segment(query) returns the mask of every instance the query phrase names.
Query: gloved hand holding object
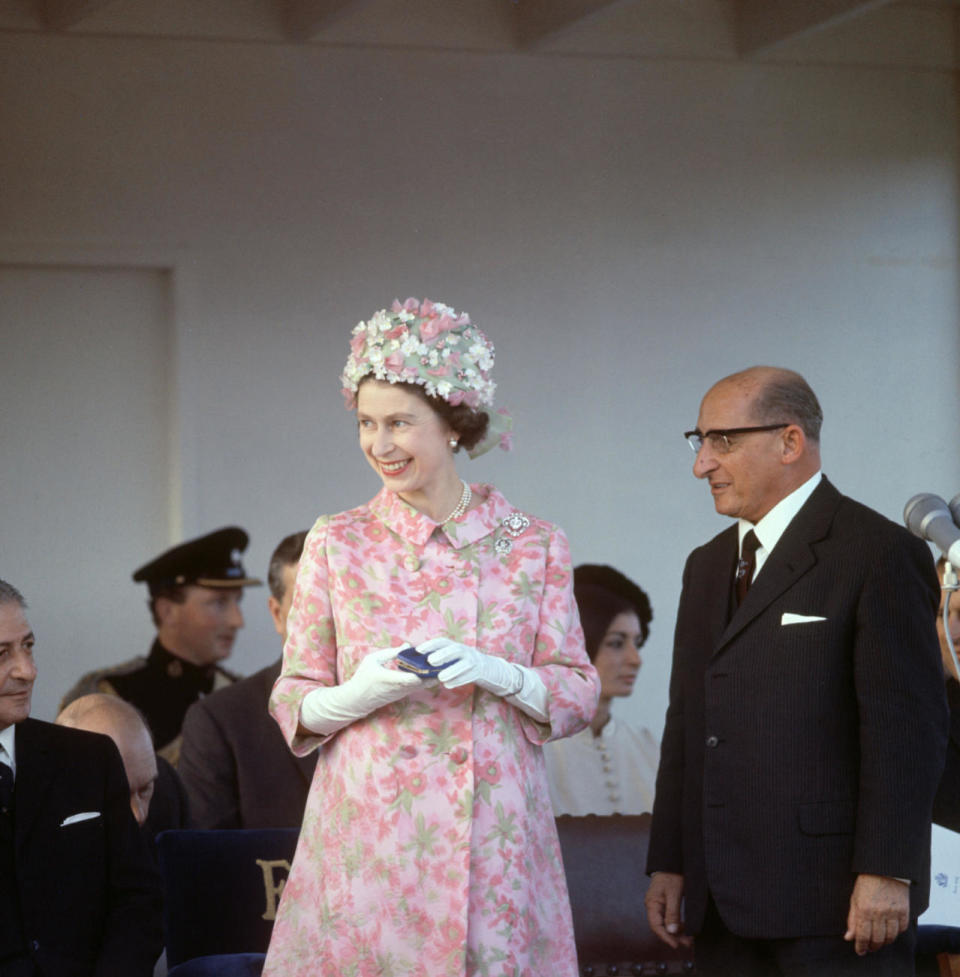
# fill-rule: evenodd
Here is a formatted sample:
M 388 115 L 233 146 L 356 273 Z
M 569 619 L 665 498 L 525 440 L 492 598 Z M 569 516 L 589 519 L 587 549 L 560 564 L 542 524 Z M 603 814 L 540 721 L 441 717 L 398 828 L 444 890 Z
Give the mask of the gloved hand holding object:
M 305 697 L 300 707 L 300 721 L 303 726 L 318 735 L 328 735 L 373 712 L 382 707 L 405 697 L 413 690 L 422 686 L 421 680 L 414 674 L 385 666 L 404 646 L 372 651 L 362 660 L 352 677 L 340 685 L 316 688 Z
M 516 706 L 539 722 L 549 722 L 549 708 L 547 688 L 535 670 L 482 652 L 475 648 L 439 636 L 417 646 L 417 650 L 426 655 L 431 665 L 447 665 L 438 675 L 437 680 L 446 688 L 453 689 L 472 683 L 496 695 L 507 698 Z

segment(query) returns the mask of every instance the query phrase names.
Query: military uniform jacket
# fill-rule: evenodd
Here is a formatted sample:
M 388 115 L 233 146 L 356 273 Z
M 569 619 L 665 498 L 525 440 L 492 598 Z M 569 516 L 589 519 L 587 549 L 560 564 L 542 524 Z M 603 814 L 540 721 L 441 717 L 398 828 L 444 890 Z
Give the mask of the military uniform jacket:
M 927 904 L 932 803 L 943 765 L 947 720 L 935 619 L 939 588 L 929 548 L 907 531 L 839 493 L 824 479 L 789 525 L 761 569 L 741 606 L 731 614 L 731 589 L 737 554 L 736 525 L 692 553 L 686 564 L 676 630 L 669 703 L 656 788 L 648 868 L 683 874 L 687 929 L 696 934 L 702 923 L 709 890 L 728 929 L 742 937 L 770 939 L 843 934 L 855 875 L 863 873 L 911 879 L 911 911 L 915 917 Z
M 137 707 L 145 717 L 152 734 L 157 753 L 176 767 L 179 758 L 181 729 L 187 708 L 201 697 L 235 682 L 238 677 L 219 666 L 197 666 L 176 656 L 155 640 L 147 658 L 136 658 L 123 664 L 89 673 L 82 677 L 61 703 L 61 708 L 82 695 L 99 692 L 116 695 Z

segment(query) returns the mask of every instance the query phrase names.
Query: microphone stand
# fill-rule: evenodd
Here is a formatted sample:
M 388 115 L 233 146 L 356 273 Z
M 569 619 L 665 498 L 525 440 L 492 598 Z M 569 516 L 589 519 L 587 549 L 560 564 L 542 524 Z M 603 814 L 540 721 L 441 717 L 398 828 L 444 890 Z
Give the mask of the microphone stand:
M 960 682 L 960 660 L 949 629 L 949 613 L 950 601 L 956 591 L 960 588 L 957 572 L 949 561 L 944 566 L 942 589 L 945 595 L 942 618 L 945 637 L 949 647 L 958 679 Z

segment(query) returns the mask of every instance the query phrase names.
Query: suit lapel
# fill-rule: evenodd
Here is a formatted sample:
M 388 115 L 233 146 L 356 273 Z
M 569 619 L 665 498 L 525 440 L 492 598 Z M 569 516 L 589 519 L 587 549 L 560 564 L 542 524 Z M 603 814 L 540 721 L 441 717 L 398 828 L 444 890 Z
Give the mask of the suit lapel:
M 36 821 L 36 813 L 43 808 L 44 797 L 55 778 L 56 771 L 49 755 L 50 750 L 43 724 L 28 718 L 16 726 L 16 793 L 15 836 L 18 851 L 26 841 Z
M 740 607 L 734 611 L 715 649 L 715 654 L 721 651 L 754 620 L 768 609 L 770 605 L 816 564 L 813 545 L 828 534 L 841 496 L 834 487 L 824 478 L 801 509 L 790 523 L 766 560 Z

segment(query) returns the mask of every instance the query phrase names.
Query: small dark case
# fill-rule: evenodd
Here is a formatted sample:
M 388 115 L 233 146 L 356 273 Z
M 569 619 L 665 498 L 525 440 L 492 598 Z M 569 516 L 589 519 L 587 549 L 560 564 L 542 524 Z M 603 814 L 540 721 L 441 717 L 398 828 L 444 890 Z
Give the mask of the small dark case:
M 410 646 L 399 652 L 397 656 L 398 667 L 414 673 L 423 679 L 435 678 L 447 665 L 434 666 L 429 664 L 427 656 L 417 651 L 414 647 Z

